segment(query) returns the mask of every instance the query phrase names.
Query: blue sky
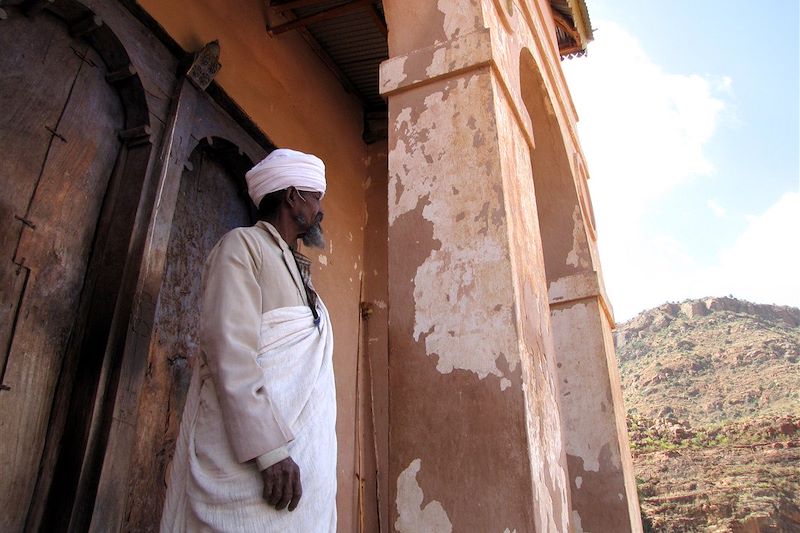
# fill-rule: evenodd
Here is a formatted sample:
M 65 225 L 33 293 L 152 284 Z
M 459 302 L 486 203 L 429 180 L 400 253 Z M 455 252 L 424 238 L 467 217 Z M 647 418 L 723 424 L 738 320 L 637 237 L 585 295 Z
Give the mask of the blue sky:
M 591 0 L 587 2 L 595 35 L 588 57 L 562 63 L 580 116 L 579 131 L 590 174 L 590 189 L 594 200 L 606 286 L 618 321 L 624 321 L 640 311 L 667 301 L 732 294 L 755 302 L 800 305 L 800 236 L 800 151 L 800 1 L 784 0 L 769 4 L 740 1 L 673 0 L 669 2 L 618 0 Z

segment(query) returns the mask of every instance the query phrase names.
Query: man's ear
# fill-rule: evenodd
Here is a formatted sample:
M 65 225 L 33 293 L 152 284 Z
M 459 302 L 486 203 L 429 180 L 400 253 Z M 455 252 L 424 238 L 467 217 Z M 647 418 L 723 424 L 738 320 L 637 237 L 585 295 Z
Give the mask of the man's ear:
M 292 186 L 293 187 L 288 187 L 285 191 L 284 196 L 284 200 L 289 207 L 294 207 L 298 199 L 297 196 L 297 192 L 296 188 Z

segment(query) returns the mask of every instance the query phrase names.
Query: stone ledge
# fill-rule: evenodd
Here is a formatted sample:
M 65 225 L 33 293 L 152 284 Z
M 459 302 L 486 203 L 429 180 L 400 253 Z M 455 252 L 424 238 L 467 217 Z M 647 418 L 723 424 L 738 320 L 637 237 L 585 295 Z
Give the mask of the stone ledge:
M 381 64 L 379 88 L 382 96 L 388 96 L 437 79 L 484 67 L 492 63 L 492 43 L 489 29 L 484 29 L 447 42 L 420 49 L 403 56 L 392 57 Z
M 594 298 L 598 300 L 612 328 L 615 327 L 613 312 L 604 288 L 596 271 L 591 271 L 560 278 L 548 284 L 548 297 L 551 310 L 581 300 Z

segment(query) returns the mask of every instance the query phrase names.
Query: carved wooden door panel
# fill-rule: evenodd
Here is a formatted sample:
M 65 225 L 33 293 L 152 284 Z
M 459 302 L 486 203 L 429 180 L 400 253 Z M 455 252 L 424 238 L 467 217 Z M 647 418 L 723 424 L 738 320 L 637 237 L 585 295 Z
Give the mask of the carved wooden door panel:
M 0 159 L 0 365 L 2 384 L 0 395 L 0 500 L 5 508 L 0 513 L 0 531 L 21 530 L 29 506 L 37 476 L 59 374 L 78 315 L 77 311 L 103 198 L 120 149 L 116 131 L 123 126 L 124 115 L 117 94 L 107 83 L 102 60 L 84 42 L 71 38 L 63 23 L 46 13 L 32 19 L 19 16 L 0 21 L 0 142 L 4 155 Z
M 228 231 L 236 227 L 253 225 L 243 175 L 227 164 L 216 149 L 204 142 L 193 151 L 186 169 L 182 174 L 167 250 L 162 286 L 159 296 L 150 346 L 149 371 L 143 386 L 139 408 L 139 428 L 133 453 L 135 464 L 134 475 L 129 488 L 129 508 L 123 530 L 151 530 L 157 527 L 165 494 L 165 475 L 173 454 L 193 361 L 198 354 L 197 345 L 201 291 L 200 282 L 204 261 L 214 244 Z M 215 145 L 225 144 L 216 140 Z

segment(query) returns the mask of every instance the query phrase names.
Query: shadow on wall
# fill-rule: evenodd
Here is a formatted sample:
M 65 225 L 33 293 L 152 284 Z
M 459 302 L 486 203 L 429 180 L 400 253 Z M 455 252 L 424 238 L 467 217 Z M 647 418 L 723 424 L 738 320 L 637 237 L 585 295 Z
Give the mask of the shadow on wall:
M 567 151 L 548 92 L 538 66 L 530 51 L 526 47 L 520 53 L 520 80 L 522 99 L 531 119 L 535 146 L 531 154 L 535 195 L 548 285 L 561 278 L 579 273 L 593 270 L 589 245 L 584 224 L 580 202 Z

